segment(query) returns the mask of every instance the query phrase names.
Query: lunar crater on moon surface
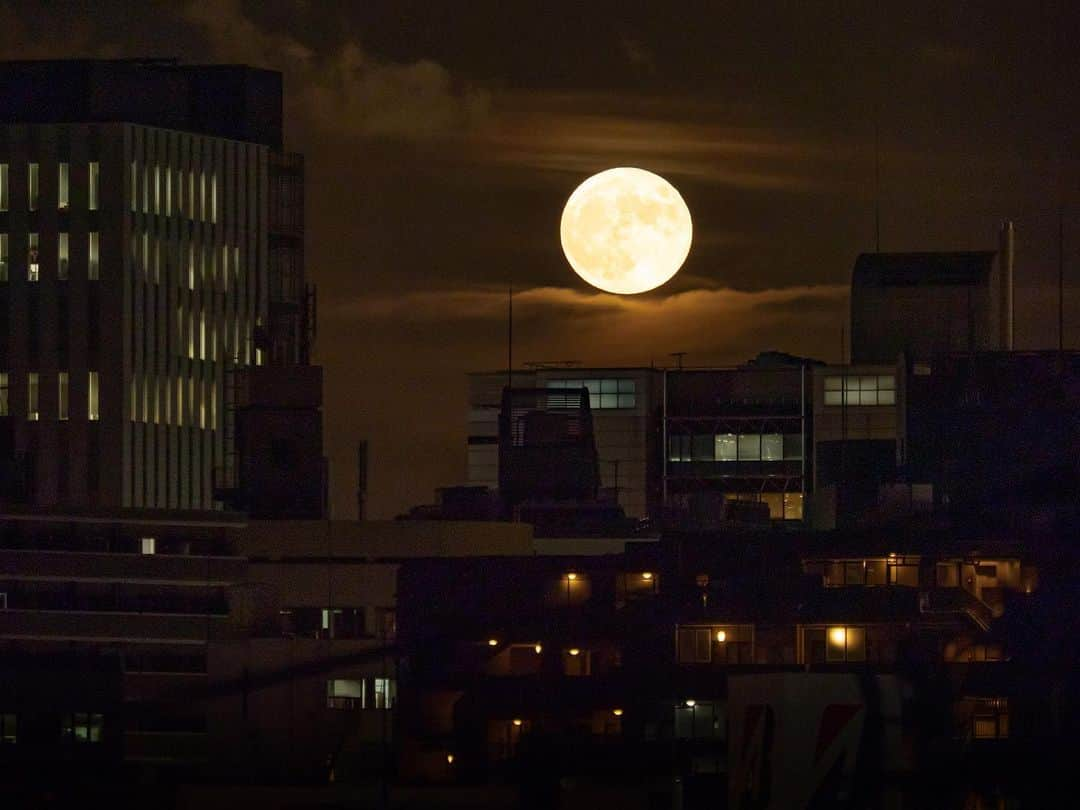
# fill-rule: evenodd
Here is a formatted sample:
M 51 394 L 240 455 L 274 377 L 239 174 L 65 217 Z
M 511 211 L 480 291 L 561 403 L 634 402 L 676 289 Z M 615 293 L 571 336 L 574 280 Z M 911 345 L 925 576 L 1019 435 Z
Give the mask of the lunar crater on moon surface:
M 611 293 L 634 294 L 651 290 L 667 282 L 678 272 L 689 252 L 692 239 L 692 224 L 689 210 L 678 191 L 662 177 L 642 169 L 623 167 L 606 170 L 589 178 L 572 193 L 563 211 L 560 233 L 563 250 L 570 265 L 589 284 Z

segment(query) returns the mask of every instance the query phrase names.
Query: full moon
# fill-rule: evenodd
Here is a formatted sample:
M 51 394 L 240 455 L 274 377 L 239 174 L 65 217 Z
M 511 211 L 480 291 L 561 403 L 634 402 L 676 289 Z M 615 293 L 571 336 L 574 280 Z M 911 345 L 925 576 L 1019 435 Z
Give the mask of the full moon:
M 560 233 L 563 250 L 570 265 L 581 278 L 598 289 L 617 294 L 637 294 L 662 286 L 677 273 L 689 253 L 692 239 L 692 224 L 689 209 L 677 190 L 662 177 L 639 168 L 619 167 L 600 172 L 587 179 L 570 195 L 561 218 Z

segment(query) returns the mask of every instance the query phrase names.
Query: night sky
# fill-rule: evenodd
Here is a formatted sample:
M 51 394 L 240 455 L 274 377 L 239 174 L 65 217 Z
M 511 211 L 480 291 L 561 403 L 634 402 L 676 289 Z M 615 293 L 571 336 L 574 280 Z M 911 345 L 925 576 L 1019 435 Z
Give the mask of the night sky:
M 383 518 L 430 499 L 434 486 L 464 482 L 465 371 L 504 367 L 506 287 L 515 285 L 515 360 L 578 360 L 585 364 L 664 364 L 682 350 L 689 365 L 738 363 L 768 348 L 838 361 L 850 273 L 857 253 L 874 249 L 875 119 L 880 136 L 882 250 L 994 249 L 1000 219 L 1017 222 L 1017 348 L 1056 347 L 1058 210 L 1065 210 L 1066 345 L 1080 346 L 1080 163 L 1077 159 L 1080 16 L 1073 3 L 764 2 L 697 4 L 381 1 L 130 3 L 0 3 L 1 58 L 175 56 L 190 62 L 243 62 L 284 72 L 288 146 L 307 156 L 307 274 L 319 287 L 318 359 L 326 368 L 326 440 L 331 463 L 334 517 L 354 517 L 355 443 L 371 440 L 370 515 Z M 557 229 L 564 199 L 589 174 L 619 164 L 659 172 L 679 188 L 694 216 L 695 244 L 681 274 L 660 290 L 627 299 L 594 292 L 571 272 L 561 254 Z

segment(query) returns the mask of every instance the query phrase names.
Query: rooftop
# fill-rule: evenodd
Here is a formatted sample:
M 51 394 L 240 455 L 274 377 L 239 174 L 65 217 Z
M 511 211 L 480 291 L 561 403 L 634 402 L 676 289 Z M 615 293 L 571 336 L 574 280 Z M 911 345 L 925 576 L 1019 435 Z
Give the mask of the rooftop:
M 262 144 L 278 150 L 282 145 L 282 79 L 280 73 L 241 65 L 185 65 L 174 59 L 142 59 L 117 60 L 89 59 L 0 62 L 0 124 L 48 124 L 125 122 Z
M 991 271 L 996 253 L 991 251 L 959 252 L 864 253 L 859 255 L 854 266 L 852 287 L 886 287 L 928 285 L 970 285 L 985 281 Z

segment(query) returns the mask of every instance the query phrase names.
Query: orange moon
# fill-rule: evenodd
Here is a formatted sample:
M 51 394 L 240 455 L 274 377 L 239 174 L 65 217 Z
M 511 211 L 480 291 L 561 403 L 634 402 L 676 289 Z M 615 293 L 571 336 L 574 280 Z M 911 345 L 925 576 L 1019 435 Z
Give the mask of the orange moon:
M 675 187 L 658 175 L 638 168 L 617 167 L 592 175 L 573 191 L 564 207 L 560 227 L 562 248 L 569 263 L 577 274 L 594 287 L 615 294 L 636 294 L 660 287 L 676 274 L 689 254 L 692 240 L 692 221 L 688 207 Z

